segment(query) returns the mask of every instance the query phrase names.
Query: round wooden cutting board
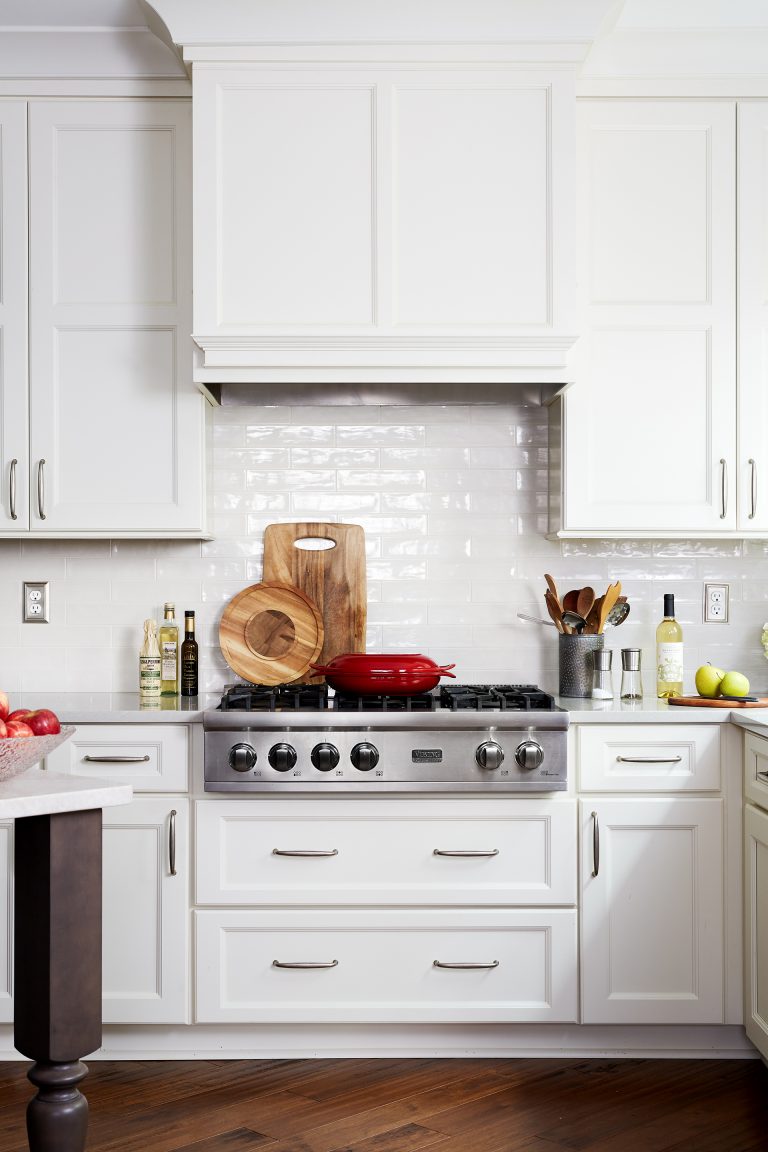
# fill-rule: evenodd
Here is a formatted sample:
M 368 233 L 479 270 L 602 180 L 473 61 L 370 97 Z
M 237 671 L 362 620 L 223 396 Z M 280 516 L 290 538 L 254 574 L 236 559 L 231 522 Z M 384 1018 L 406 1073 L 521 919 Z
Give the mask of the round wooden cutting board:
M 302 678 L 321 651 L 324 632 L 321 616 L 313 601 L 295 587 L 275 582 L 262 582 L 245 589 L 234 597 L 224 609 L 219 632 L 220 646 L 228 664 L 236 674 L 251 683 L 269 685 L 292 682 Z

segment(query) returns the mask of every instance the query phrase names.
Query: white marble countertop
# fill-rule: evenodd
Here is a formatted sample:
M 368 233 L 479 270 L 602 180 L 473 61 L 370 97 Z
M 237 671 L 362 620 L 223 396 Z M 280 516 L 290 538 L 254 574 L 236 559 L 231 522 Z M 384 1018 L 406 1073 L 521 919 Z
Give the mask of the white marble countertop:
M 665 701 L 652 696 L 645 696 L 642 701 L 624 702 L 617 696 L 612 700 L 606 701 L 590 699 L 556 698 L 557 704 L 569 712 L 571 725 L 591 723 L 614 724 L 659 723 L 672 724 L 723 723 L 745 715 L 762 717 L 768 723 L 768 709 L 753 709 L 671 706 Z
M 0 782 L 0 819 L 4 819 L 108 807 L 125 804 L 131 801 L 133 789 L 130 785 L 100 781 L 53 773 L 36 768 L 27 771 Z

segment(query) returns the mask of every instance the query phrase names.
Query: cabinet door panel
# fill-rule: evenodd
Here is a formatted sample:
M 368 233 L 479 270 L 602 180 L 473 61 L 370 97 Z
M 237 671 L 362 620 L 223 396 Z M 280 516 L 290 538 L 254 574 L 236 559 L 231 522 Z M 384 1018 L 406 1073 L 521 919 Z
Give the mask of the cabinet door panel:
M 0 825 L 0 1023 L 7 1023 L 13 1021 L 13 885 L 14 863 L 14 821 L 3 821 Z
M 738 527 L 741 531 L 765 534 L 768 524 L 768 335 L 768 110 L 764 102 L 754 103 L 739 103 L 739 245 L 738 256 L 739 278 L 739 394 L 740 398 L 738 464 L 740 490 Z
M 27 190 L 26 157 L 27 116 L 25 103 L 0 104 L 0 530 L 19 532 L 29 527 L 28 444 L 27 297 Z
M 30 110 L 30 258 L 35 271 L 30 296 L 30 438 L 33 532 L 87 532 L 200 531 L 202 527 L 203 454 L 203 401 L 190 382 L 191 231 L 190 204 L 191 137 L 189 108 L 180 103 L 108 102 L 36 103 Z M 44 517 L 38 505 L 37 488 L 42 467 Z
M 723 865 L 722 800 L 663 799 L 582 801 L 582 1018 L 584 1023 L 720 1023 L 723 1019 Z
M 185 1022 L 188 1018 L 188 801 L 178 798 L 142 798 L 121 809 L 104 810 L 103 901 L 103 1020 L 110 1023 L 162 1023 Z M 176 875 L 170 874 L 171 812 L 175 809 Z
M 581 277 L 584 312 L 581 340 L 575 356 L 575 384 L 565 396 L 564 456 L 566 530 L 629 532 L 701 531 L 724 532 L 736 527 L 735 226 L 735 111 L 733 105 L 618 101 L 585 103 L 580 108 Z
M 746 955 L 745 1018 L 747 1036 L 764 1056 L 768 1055 L 768 813 L 748 804 L 745 808 L 745 951 Z

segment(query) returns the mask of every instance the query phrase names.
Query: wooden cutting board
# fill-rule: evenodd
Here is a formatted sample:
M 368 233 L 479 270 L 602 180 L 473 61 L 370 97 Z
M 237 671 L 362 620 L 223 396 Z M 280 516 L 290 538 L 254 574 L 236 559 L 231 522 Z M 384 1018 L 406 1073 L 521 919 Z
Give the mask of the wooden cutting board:
M 274 582 L 264 582 L 248 587 L 236 595 L 225 607 L 219 629 L 220 646 L 226 661 L 237 675 L 254 684 L 273 685 L 301 680 L 320 654 L 323 640 L 323 626 L 319 611 L 310 598 L 294 587 Z
M 668 700 L 669 705 L 739 709 L 750 708 L 768 708 L 768 698 L 759 698 L 753 702 L 717 699 L 719 698 L 693 697 L 673 697 Z
M 365 651 L 367 600 L 364 529 L 358 525 L 312 522 L 267 525 L 264 538 L 264 580 L 295 586 L 316 604 L 322 619 L 325 640 L 317 663 L 325 664 L 341 653 L 359 653 Z M 297 540 L 316 539 L 333 541 L 334 546 L 323 550 L 309 550 L 296 546 Z M 323 676 L 305 677 L 308 682 L 322 682 Z

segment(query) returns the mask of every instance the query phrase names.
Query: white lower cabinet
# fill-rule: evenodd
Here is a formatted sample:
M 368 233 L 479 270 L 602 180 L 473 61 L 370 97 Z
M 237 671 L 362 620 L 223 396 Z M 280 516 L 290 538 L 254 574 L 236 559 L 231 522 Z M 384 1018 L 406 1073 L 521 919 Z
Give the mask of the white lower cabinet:
M 575 909 L 346 910 L 200 911 L 196 913 L 197 975 L 196 1020 L 201 1023 L 446 1022 L 575 1022 L 577 1018 L 577 934 Z
M 666 1024 L 721 1023 L 724 1019 L 723 838 L 723 800 L 715 798 L 692 799 L 670 796 L 649 798 L 583 798 L 580 803 L 581 831 L 581 925 L 582 1023 Z
M 748 803 L 745 808 L 745 952 L 746 956 L 745 1017 L 747 1035 L 764 1057 L 768 1057 L 768 813 Z
M 356 1022 L 575 1022 L 578 1017 L 576 884 L 576 803 L 570 798 L 484 799 L 271 798 L 198 801 L 196 823 L 196 1019 L 199 1023 Z
M 179 1023 L 188 1021 L 188 898 L 188 799 L 173 797 L 141 797 L 124 807 L 105 810 L 103 851 L 103 1017 L 105 1023 Z
M 2 821 L 0 825 L 0 1024 L 13 1021 L 13 934 L 12 929 L 13 907 L 13 883 L 14 821 Z

